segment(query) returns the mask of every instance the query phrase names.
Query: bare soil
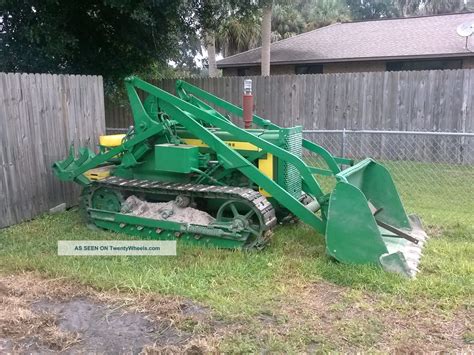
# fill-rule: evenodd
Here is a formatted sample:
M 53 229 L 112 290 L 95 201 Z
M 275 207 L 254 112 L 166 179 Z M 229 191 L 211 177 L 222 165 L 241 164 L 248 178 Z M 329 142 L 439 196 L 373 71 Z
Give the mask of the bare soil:
M 0 319 L 0 353 L 110 353 L 131 353 L 136 354 L 155 349 L 172 352 L 189 350 L 200 353 L 205 350 L 196 345 L 199 341 L 193 333 L 192 329 L 183 330 L 180 323 L 197 325 L 204 320 L 210 323 L 209 311 L 205 308 L 184 299 L 147 296 L 130 298 L 117 293 L 100 293 L 91 289 L 60 280 L 46 280 L 31 274 L 0 277 L 0 294 L 1 298 Z
M 442 305 L 426 303 L 424 307 L 420 309 L 420 302 L 414 304 L 399 297 L 392 297 L 388 300 L 379 295 L 353 290 L 322 281 L 316 284 L 300 286 L 293 285 L 293 296 L 282 307 L 280 312 L 287 316 L 288 322 L 279 327 L 290 328 L 297 326 L 303 318 L 307 326 L 311 328 L 311 333 L 320 335 L 322 339 L 331 339 L 334 347 L 345 352 L 364 351 L 372 351 L 414 353 L 439 352 L 455 352 L 472 353 L 474 349 L 473 343 L 466 342 L 465 336 L 473 332 L 473 313 L 471 308 L 467 305 L 453 312 L 444 312 Z
M 156 294 L 127 294 L 109 291 L 101 292 L 61 279 L 48 280 L 31 273 L 0 277 L 0 353 L 148 353 L 182 353 L 199 354 L 219 351 L 234 335 L 247 334 L 263 339 L 280 339 L 285 342 L 300 342 L 295 330 L 305 334 L 311 334 L 311 340 L 301 340 L 300 351 L 311 352 L 324 351 L 328 342 L 331 348 L 344 352 L 373 351 L 413 353 L 430 352 L 474 352 L 473 344 L 466 340 L 466 334 L 472 334 L 472 309 L 466 308 L 444 313 L 439 305 L 428 305 L 422 309 L 403 300 L 391 298 L 389 304 L 378 295 L 334 285 L 323 281 L 309 285 L 289 284 L 290 294 L 283 299 L 276 299 L 276 305 L 249 322 L 238 318 L 233 321 L 217 320 L 209 309 L 197 303 L 178 297 L 167 297 Z M 263 344 L 260 353 L 267 350 Z

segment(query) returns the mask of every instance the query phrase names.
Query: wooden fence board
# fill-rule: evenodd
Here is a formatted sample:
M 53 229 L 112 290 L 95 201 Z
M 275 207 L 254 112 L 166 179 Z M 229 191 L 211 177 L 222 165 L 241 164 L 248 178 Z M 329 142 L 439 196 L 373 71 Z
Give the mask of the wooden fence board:
M 255 108 L 257 114 L 283 127 L 301 125 L 307 130 L 344 129 L 369 130 L 474 132 L 474 68 L 462 70 L 391 72 L 348 73 L 305 75 L 287 75 L 266 77 L 252 76 Z M 394 159 L 417 159 L 434 161 L 443 156 L 458 155 L 460 148 L 453 144 L 456 140 L 451 137 L 438 136 L 434 145 L 434 138 L 404 137 L 404 144 L 393 144 L 394 140 L 380 135 L 373 134 L 368 148 L 368 136 L 351 137 L 351 148 L 345 152 L 355 156 L 363 152 L 376 158 L 388 155 Z M 222 78 L 192 78 L 187 81 L 237 105 L 242 105 L 243 77 L 226 77 Z M 110 128 L 125 128 L 132 124 L 131 113 L 127 106 L 118 106 L 106 99 L 106 126 Z M 167 91 L 174 93 L 174 80 L 168 79 L 153 82 Z M 474 149 L 470 145 L 461 149 L 465 153 L 458 158 L 459 162 L 472 161 L 474 158 L 465 156 Z M 463 144 L 472 144 L 473 139 L 458 139 Z M 418 141 L 419 149 L 414 152 L 413 148 Z
M 78 187 L 73 184 L 60 182 L 53 174 L 51 167 L 52 163 L 66 156 L 70 143 L 95 148 L 99 135 L 105 132 L 104 98 L 102 77 L 94 76 L 0 73 L 0 228 L 34 217 L 65 201 L 69 206 L 76 203 L 79 191 Z

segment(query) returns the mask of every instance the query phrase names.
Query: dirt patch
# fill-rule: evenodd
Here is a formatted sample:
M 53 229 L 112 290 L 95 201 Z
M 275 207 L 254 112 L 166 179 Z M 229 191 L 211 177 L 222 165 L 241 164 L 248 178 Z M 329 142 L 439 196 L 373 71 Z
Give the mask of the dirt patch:
M 443 312 L 442 305 L 427 305 L 421 308 L 393 295 L 384 299 L 382 295 L 350 289 L 325 282 L 305 284 L 287 282 L 288 292 L 281 298 L 277 298 L 252 319 L 235 317 L 232 321 L 216 320 L 208 308 L 190 300 L 178 297 L 165 297 L 155 293 L 139 294 L 100 292 L 62 279 L 46 280 L 32 273 L 0 277 L 0 353 L 53 353 L 57 352 L 76 353 L 183 353 L 198 354 L 223 351 L 238 352 L 258 352 L 273 351 L 272 343 L 290 344 L 295 352 L 315 352 L 335 349 L 341 352 L 377 351 L 386 352 L 473 352 L 473 344 L 465 340 L 472 335 L 472 309 L 461 309 L 455 312 Z M 247 350 L 232 345 L 247 340 L 255 346 Z
M 70 351 L 95 352 L 93 351 L 117 353 L 138 353 L 147 345 L 157 342 L 164 346 L 180 344 L 186 339 L 187 335 L 172 327 L 170 321 L 151 321 L 146 314 L 131 311 L 115 310 L 108 305 L 86 297 L 76 297 L 67 301 L 59 302 L 48 300 L 42 300 L 33 304 L 32 309 L 36 312 L 49 314 L 56 319 L 56 325 L 61 332 L 77 334 L 80 341 L 70 347 Z
M 330 339 L 332 346 L 343 352 L 365 351 L 369 349 L 386 352 L 423 352 L 442 351 L 469 352 L 473 350 L 473 345 L 465 342 L 465 334 L 472 334 L 472 312 L 462 308 L 448 316 L 437 304 L 420 309 L 401 298 L 391 297 L 391 305 L 384 302 L 381 296 L 366 292 L 358 291 L 324 282 L 320 282 L 315 284 L 302 287 L 295 287 L 287 302 L 282 304 L 279 312 L 280 316 L 286 315 L 287 322 L 276 327 L 284 328 L 276 331 L 281 333 L 303 324 L 313 334 L 318 334 L 324 339 Z
M 197 352 L 211 350 L 194 328 L 203 323 L 212 328 L 213 324 L 208 309 L 188 300 L 151 296 L 125 297 L 121 294 L 99 293 L 91 289 L 75 286 L 63 280 L 45 280 L 30 274 L 0 277 L 0 294 L 1 298 L 0 321 L 0 353 L 37 353 L 65 352 L 80 353 L 129 353 L 152 352 L 156 350 L 187 351 Z

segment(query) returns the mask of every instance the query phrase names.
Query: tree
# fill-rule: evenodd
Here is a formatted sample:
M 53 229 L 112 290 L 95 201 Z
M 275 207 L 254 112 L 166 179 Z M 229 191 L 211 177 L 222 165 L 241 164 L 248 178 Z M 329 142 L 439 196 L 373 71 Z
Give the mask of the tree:
M 226 56 L 250 49 L 258 42 L 258 33 L 259 23 L 255 19 L 256 10 L 258 9 L 252 0 L 191 0 L 196 10 L 198 21 L 201 26 L 203 44 L 208 53 L 209 73 L 211 77 L 217 75 L 216 59 L 215 58 L 216 52 L 221 52 Z
M 152 64 L 166 67 L 168 60 L 182 57 L 184 53 L 179 53 L 179 42 L 188 35 L 191 37 L 196 27 L 192 22 L 191 10 L 180 1 L 172 0 L 162 0 L 158 2 L 143 0 L 64 0 L 60 2 L 53 0 L 36 1 L 32 0 L 19 1 L 13 0 L 2 0 L 0 16 L 3 20 L 3 31 L 0 31 L 0 39 L 4 52 L 0 57 L 0 71 L 7 71 L 100 74 L 107 80 L 121 79 L 127 75 L 141 71 L 145 72 Z
M 261 53 L 261 76 L 270 76 L 270 56 L 271 34 L 271 25 L 273 1 L 267 1 L 263 4 L 262 11 L 262 34 L 261 38 L 262 42 Z
M 306 22 L 305 31 L 311 30 L 337 22 L 349 21 L 352 18 L 348 7 L 344 0 L 313 0 L 303 5 L 302 12 L 306 14 Z
M 426 14 L 443 14 L 459 12 L 465 10 L 467 6 L 466 5 L 463 0 L 426 0 L 421 2 L 421 6 L 420 12 Z
M 225 11 L 221 9 L 221 4 L 223 8 L 227 7 L 215 0 L 195 0 L 194 5 L 196 9 L 197 18 L 201 28 L 203 45 L 206 49 L 208 56 L 208 73 L 210 77 L 216 77 L 218 73 L 216 63 L 216 49 L 215 32 L 217 29 L 216 23 L 221 20 L 220 18 Z
M 238 13 L 227 17 L 227 19 L 223 20 L 216 33 L 216 50 L 221 53 L 225 57 L 239 53 L 258 46 L 260 42 L 260 23 L 257 12 L 253 13 L 239 14 Z
M 473 0 L 468 0 L 465 4 L 464 0 L 394 0 L 394 4 L 397 6 L 400 13 L 403 17 L 423 15 L 428 15 L 443 14 L 454 13 L 469 10 L 469 4 Z
M 272 17 L 272 42 L 288 38 L 303 32 L 305 27 L 305 20 L 300 12 L 297 7 L 294 6 L 277 4 L 273 6 Z
M 212 32 L 207 32 L 205 36 L 205 44 L 208 55 L 208 65 L 209 77 L 217 77 L 218 74 L 216 62 L 216 50 L 215 37 L 214 32 L 210 31 Z
M 387 18 L 398 17 L 400 12 L 392 0 L 346 0 L 348 6 L 351 14 L 354 19 L 359 20 L 374 19 Z

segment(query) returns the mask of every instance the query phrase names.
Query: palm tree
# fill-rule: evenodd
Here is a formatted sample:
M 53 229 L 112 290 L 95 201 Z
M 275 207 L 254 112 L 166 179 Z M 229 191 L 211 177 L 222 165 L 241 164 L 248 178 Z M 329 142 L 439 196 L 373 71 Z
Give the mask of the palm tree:
M 275 4 L 272 11 L 272 42 L 291 37 L 298 34 L 302 33 L 305 27 L 305 21 L 302 15 L 295 6 Z
M 257 16 L 253 15 L 243 16 L 234 15 L 232 16 L 228 16 L 221 24 L 216 32 L 215 37 L 216 51 L 221 53 L 225 57 L 257 47 L 259 43 L 260 29 L 260 25 Z
M 314 0 L 303 5 L 302 12 L 306 18 L 306 31 L 329 25 L 333 23 L 347 21 L 351 19 L 349 8 L 344 0 Z

